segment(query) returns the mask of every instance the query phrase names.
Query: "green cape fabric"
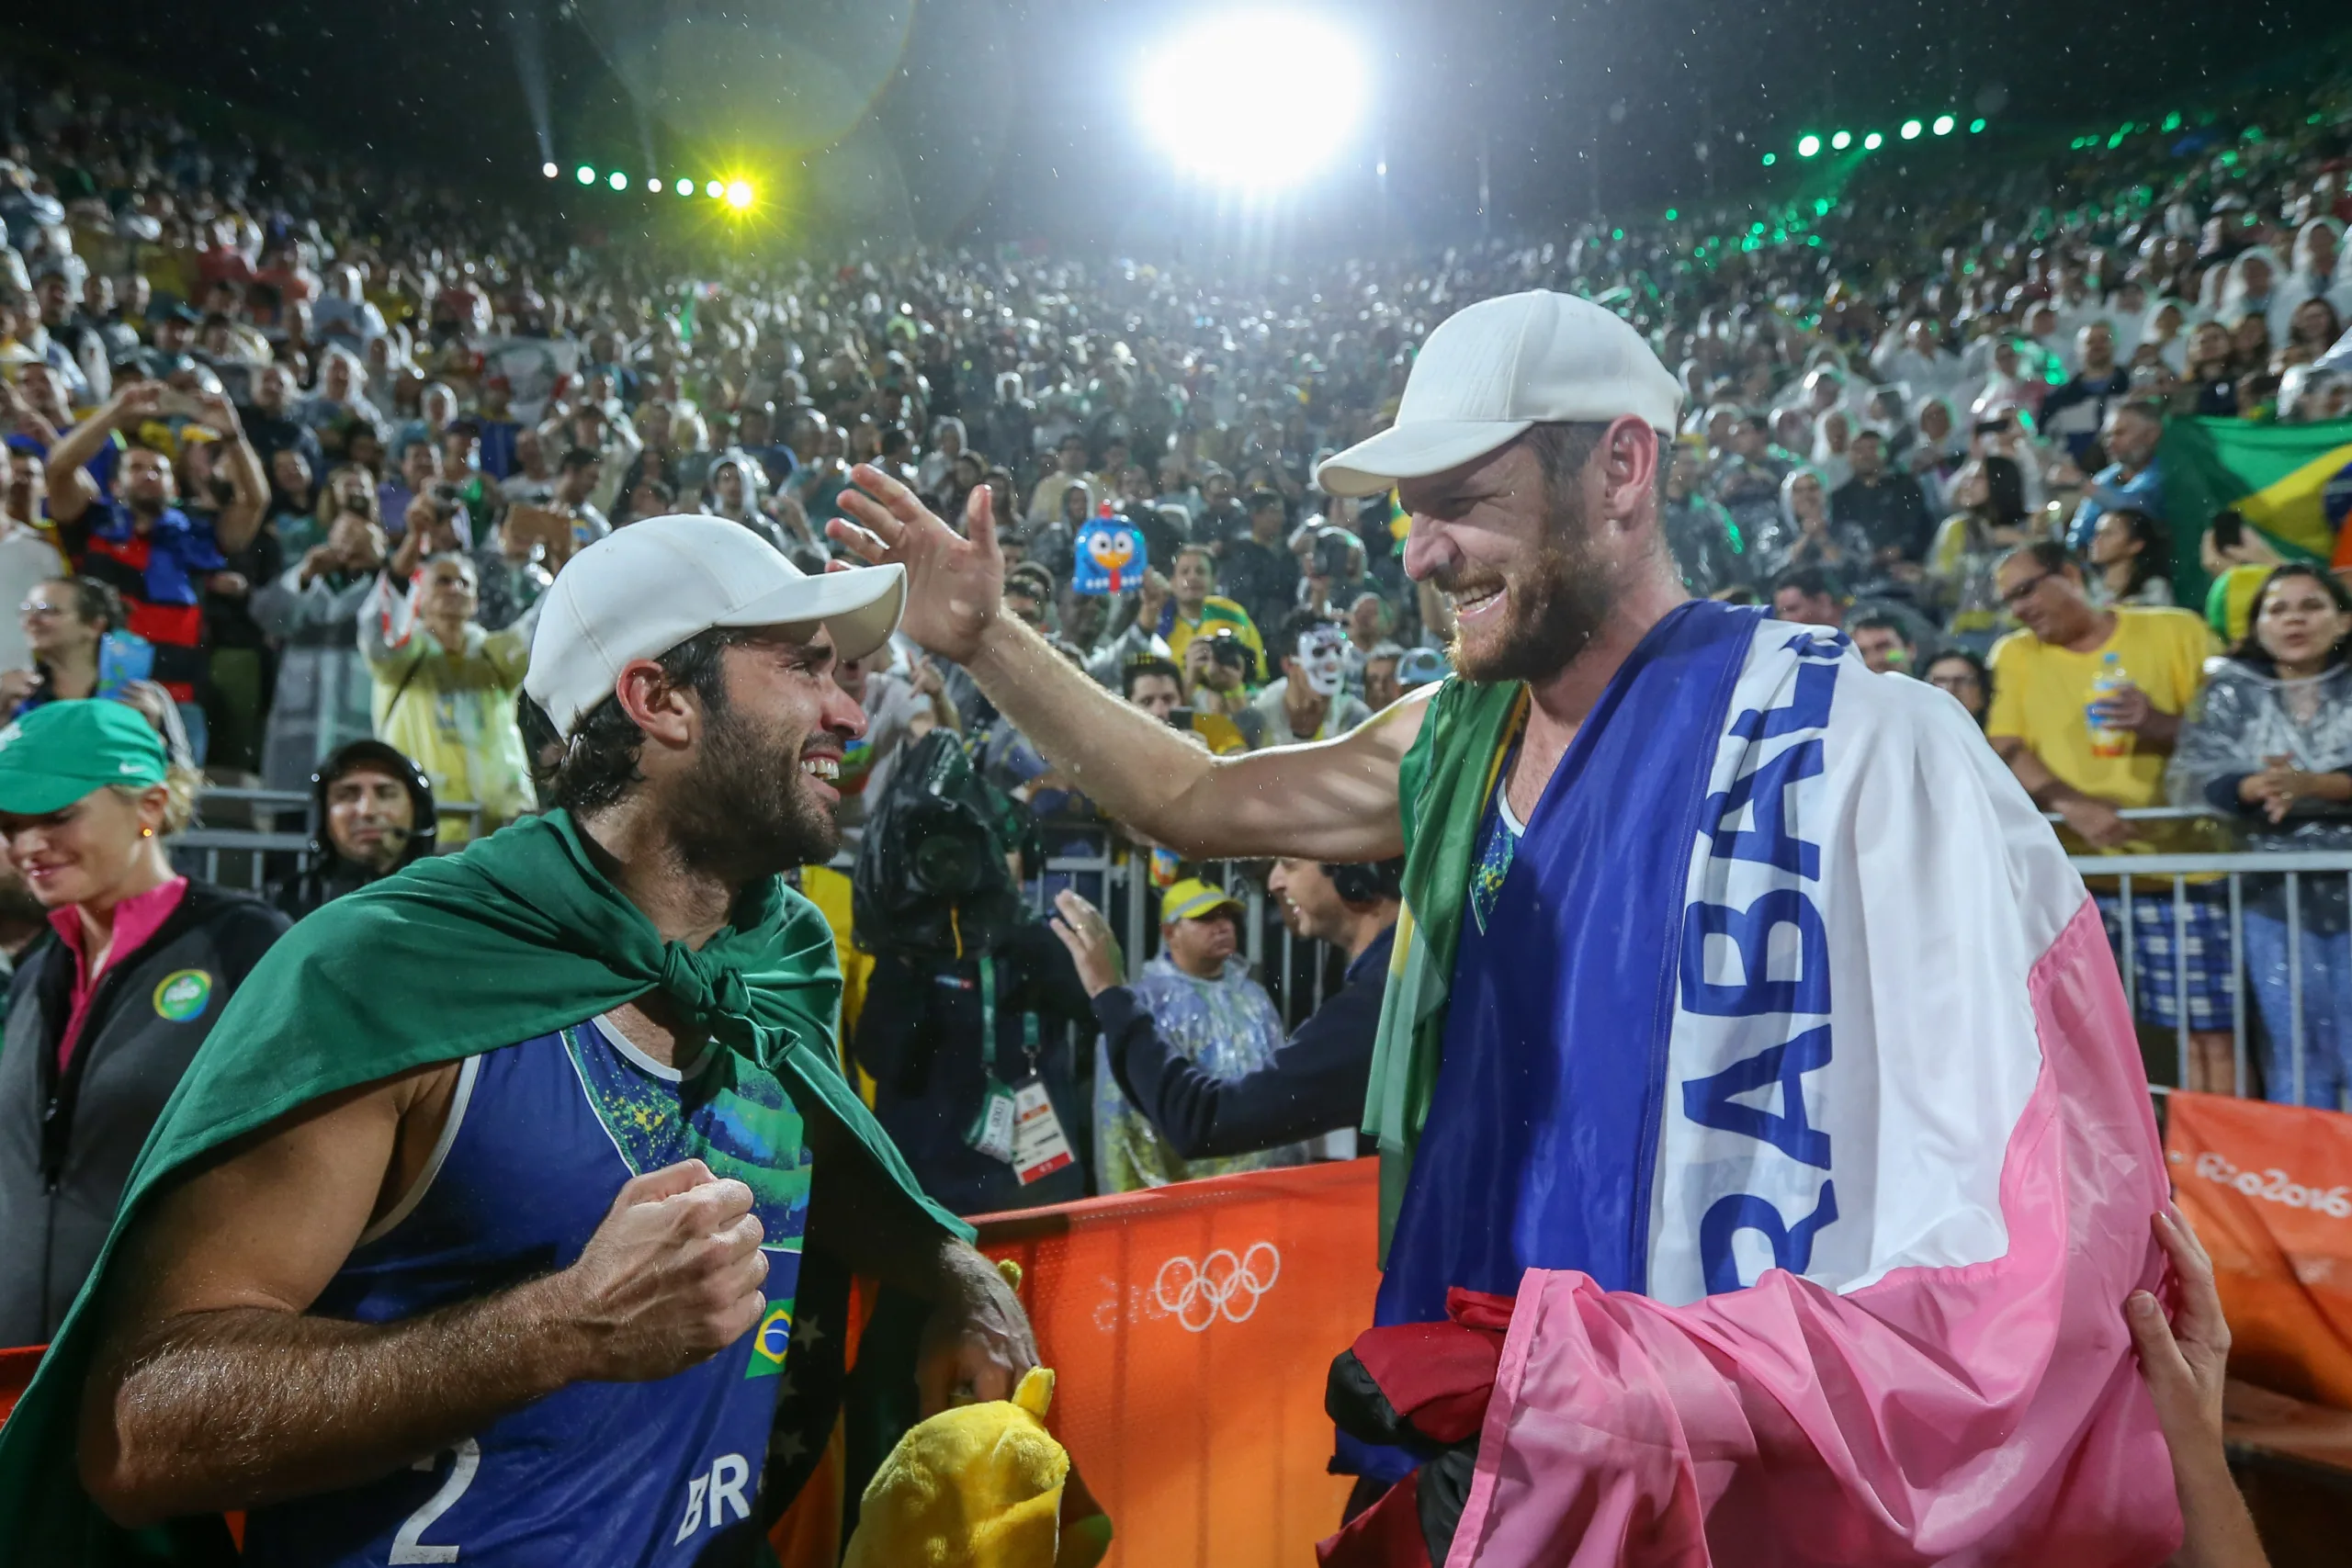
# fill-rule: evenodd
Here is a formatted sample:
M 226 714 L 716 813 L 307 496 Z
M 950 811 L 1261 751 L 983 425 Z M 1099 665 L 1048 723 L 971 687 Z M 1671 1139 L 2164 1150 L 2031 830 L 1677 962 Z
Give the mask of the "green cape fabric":
M 164 1185 L 232 1141 L 325 1095 L 430 1064 L 447 1062 L 551 1032 L 659 990 L 715 1040 L 775 1072 L 808 1115 L 829 1111 L 945 1231 L 967 1239 L 973 1232 L 925 1198 L 895 1146 L 842 1077 L 832 1050 L 842 986 L 832 933 L 816 907 L 776 878 L 745 890 L 728 926 L 698 951 L 667 941 L 595 866 L 565 812 L 518 822 L 452 856 L 425 861 L 331 904 L 299 924 L 268 953 L 238 990 L 159 1120 L 131 1176 L 105 1249 L 28 1392 L 0 1433 L 0 1560 L 44 1563 L 195 1561 L 148 1532 L 137 1537 L 113 1528 L 87 1499 L 74 1470 L 76 1413 L 110 1261 L 128 1224 Z
M 1521 719 L 1525 687 L 1518 682 L 1489 686 L 1448 677 L 1431 700 L 1416 739 L 1400 766 L 1399 800 L 1406 847 L 1403 901 L 1375 1043 L 1364 1130 L 1375 1142 L 1381 1159 L 1380 1247 L 1383 1260 L 1436 1081 L 1445 1024 L 1447 998 L 1471 872 L 1478 849 L 1477 835 L 1505 747 Z

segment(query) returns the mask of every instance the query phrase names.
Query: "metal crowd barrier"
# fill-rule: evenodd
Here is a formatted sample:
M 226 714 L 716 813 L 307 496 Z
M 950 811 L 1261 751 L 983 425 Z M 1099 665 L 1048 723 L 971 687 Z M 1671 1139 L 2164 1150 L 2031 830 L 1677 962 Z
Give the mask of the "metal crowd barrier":
M 173 865 L 183 874 L 220 886 L 259 894 L 272 882 L 289 879 L 308 869 L 311 844 L 318 830 L 310 792 L 209 787 L 198 796 L 196 823 L 171 840 Z M 471 802 L 438 803 L 438 813 L 478 824 L 481 807 Z
M 1121 853 L 1106 829 L 1061 828 L 1047 834 L 1063 848 L 1046 858 L 1042 873 L 1023 885 L 1023 896 L 1032 912 L 1042 919 L 1053 913 L 1053 895 L 1064 887 L 1072 887 L 1102 911 L 1120 943 L 1129 982 L 1140 977 L 1143 966 L 1159 950 L 1159 888 L 1153 885 L 1150 852 L 1130 847 Z M 1330 942 L 1300 939 L 1281 920 L 1263 883 L 1268 862 L 1222 861 L 1202 865 L 1196 874 L 1231 894 L 1243 908 L 1241 955 L 1272 995 L 1288 1030 L 1294 1030 L 1320 1007 L 1333 987 L 1341 955 Z M 846 851 L 831 863 L 843 876 L 852 874 L 855 858 Z
M 2305 916 L 2314 887 L 2332 889 L 2341 878 L 2348 907 L 2352 907 L 2352 851 L 2240 851 L 2224 852 L 2079 854 L 2070 858 L 2074 867 L 2103 896 L 2113 890 L 2119 967 L 2135 1021 L 2144 1023 L 2154 1010 L 2143 1004 L 2150 977 L 2140 971 L 2138 899 L 2148 897 L 2149 883 L 2168 888 L 2176 1084 L 2151 1084 L 2158 1094 L 2191 1083 L 2192 1038 L 2188 943 L 2192 901 L 2226 903 L 2229 946 L 2225 983 L 2230 1000 L 2231 1080 L 2228 1092 L 2245 1097 L 2255 1088 L 2248 1046 L 2254 1029 L 2267 1027 L 2259 1012 L 2248 1013 L 2255 976 L 2248 964 L 2245 939 L 2247 895 L 2278 889 L 2283 894 L 2288 1002 L 2287 1083 L 2261 1085 L 2267 1098 L 2305 1101 L 2308 1044 L 2312 1042 L 2304 1007 L 2307 976 Z M 2222 819 L 2214 812 L 2194 808 L 2147 808 L 2119 812 L 2129 822 Z M 2220 955 L 2199 954 L 2208 966 Z M 2323 1049 L 2335 1043 L 2324 1033 Z

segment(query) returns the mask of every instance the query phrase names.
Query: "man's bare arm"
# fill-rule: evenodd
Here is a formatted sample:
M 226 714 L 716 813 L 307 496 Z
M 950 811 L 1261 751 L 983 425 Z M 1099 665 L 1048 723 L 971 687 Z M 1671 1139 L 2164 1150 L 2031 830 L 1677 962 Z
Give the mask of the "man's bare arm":
M 1385 858 L 1401 852 L 1397 768 L 1417 734 L 1427 699 L 1407 699 L 1339 740 L 1217 759 L 1104 690 L 1001 608 L 1002 569 L 985 486 L 967 503 L 966 536 L 950 530 L 901 484 L 863 465 L 839 502 L 857 522 L 834 521 L 828 530 L 870 562 L 904 564 L 910 577 L 904 629 L 931 650 L 966 664 L 985 692 L 1057 769 L 1115 818 L 1195 859 L 1287 854 L 1340 863 Z
M 633 1179 L 571 1269 L 412 1319 L 378 1325 L 306 1315 L 377 1208 L 403 1112 L 414 1105 L 424 1079 L 409 1076 L 309 1106 L 160 1199 L 135 1228 L 115 1269 L 110 1311 L 84 1397 L 79 1449 L 82 1479 L 102 1508 L 129 1526 L 188 1513 L 245 1507 L 364 1481 L 426 1457 L 508 1412 L 575 1381 L 662 1378 L 707 1358 L 757 1323 L 765 1263 L 748 1190 L 690 1162 Z
M 816 1170 L 805 1241 L 808 1250 L 837 1258 L 851 1269 L 933 1303 L 915 1368 L 924 1417 L 959 1402 L 1009 1399 L 1023 1374 L 1040 1360 L 1033 1331 L 1020 1301 L 992 1263 L 967 1244 L 945 1233 L 887 1177 L 854 1136 L 829 1117 L 809 1120 L 807 1131 Z
M 984 692 L 1064 775 L 1112 817 L 1193 859 L 1288 855 L 1339 863 L 1383 859 L 1402 852 L 1397 770 L 1421 723 L 1428 693 L 1408 696 L 1344 737 L 1326 742 L 1282 747 L 1228 758 L 1213 756 L 1172 728 L 1109 693 L 1058 655 L 1035 632 L 1013 617 L 1000 615 L 969 667 Z

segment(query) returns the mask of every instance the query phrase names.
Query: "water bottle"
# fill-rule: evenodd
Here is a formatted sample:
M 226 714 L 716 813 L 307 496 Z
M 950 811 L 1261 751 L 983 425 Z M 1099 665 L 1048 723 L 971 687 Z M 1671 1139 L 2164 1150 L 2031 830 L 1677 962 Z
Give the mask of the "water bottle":
M 2102 656 L 2100 667 L 2091 682 L 2086 714 L 2091 754 L 2100 758 L 2120 758 L 2132 754 L 2133 739 L 2132 732 L 2102 721 L 2099 705 L 2131 688 L 2133 683 L 2122 666 L 2119 654 L 2111 650 Z

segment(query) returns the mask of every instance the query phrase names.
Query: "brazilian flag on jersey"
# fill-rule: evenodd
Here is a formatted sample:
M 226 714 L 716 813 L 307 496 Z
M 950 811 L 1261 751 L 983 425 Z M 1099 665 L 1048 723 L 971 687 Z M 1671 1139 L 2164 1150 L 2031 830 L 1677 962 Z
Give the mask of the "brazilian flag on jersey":
M 2339 539 L 2352 503 L 2352 420 L 2312 424 L 2268 424 L 2240 420 L 2177 418 L 2167 421 L 2157 459 L 2163 477 L 2166 522 L 2172 534 L 2176 595 L 2180 604 L 2201 603 L 2208 582 L 2199 561 L 2199 541 L 2217 513 L 2233 508 L 2286 559 L 2338 560 Z

